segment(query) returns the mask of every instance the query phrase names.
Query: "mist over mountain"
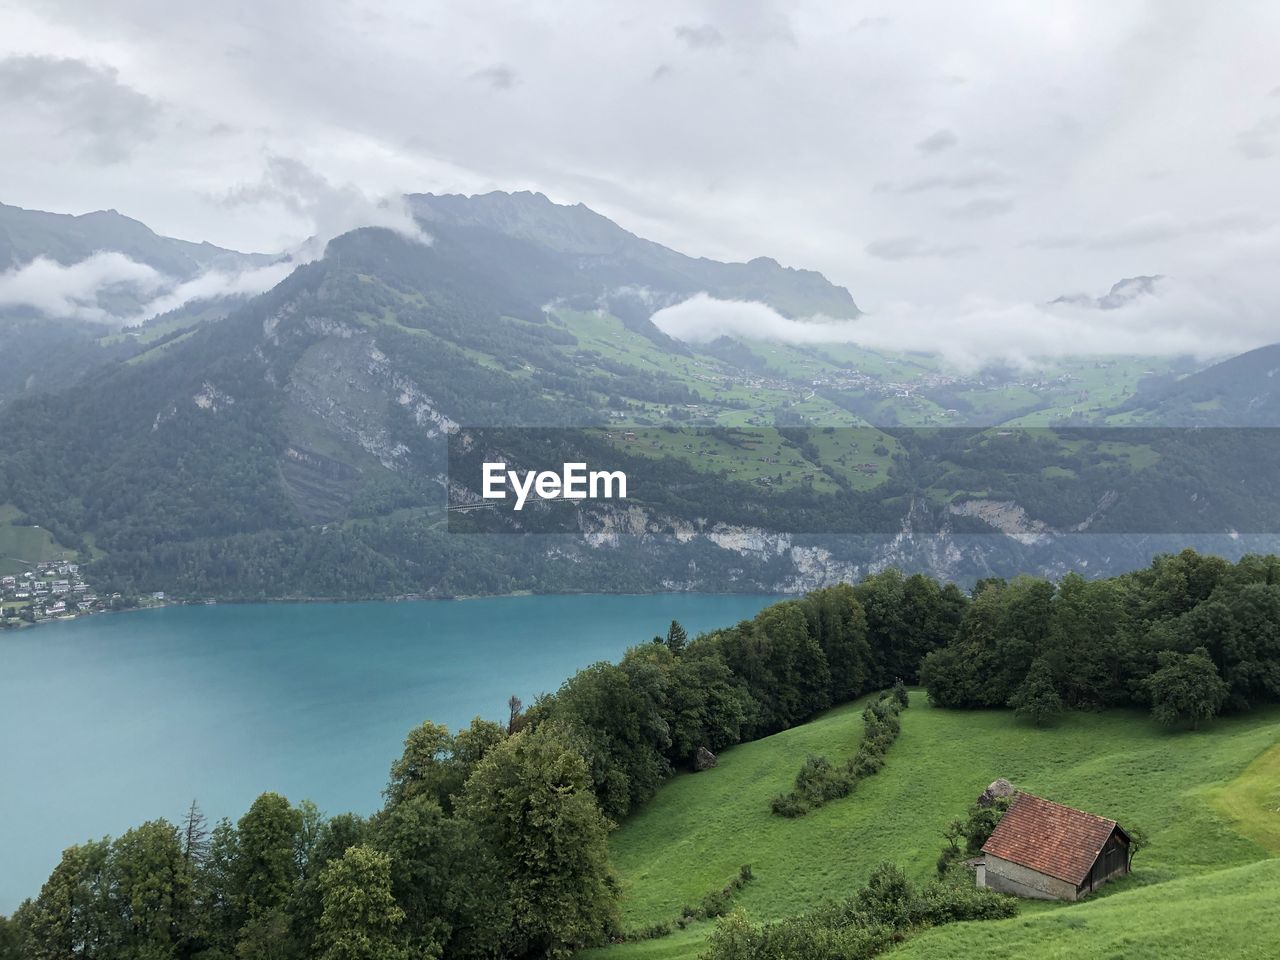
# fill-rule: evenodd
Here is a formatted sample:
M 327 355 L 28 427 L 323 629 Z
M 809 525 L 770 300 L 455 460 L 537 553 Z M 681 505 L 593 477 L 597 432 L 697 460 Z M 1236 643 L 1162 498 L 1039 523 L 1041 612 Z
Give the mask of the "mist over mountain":
M 1131 277 L 1117 281 L 1106 294 L 1096 297 L 1081 293 L 1060 296 L 1052 301 L 1055 304 L 1066 304 L 1108 310 L 1120 309 L 1140 297 L 1155 294 L 1158 283 L 1165 278 L 1157 275 Z
M 653 318 L 707 302 L 806 317 L 819 310 L 853 327 L 864 323 L 849 292 L 808 271 L 785 268 L 767 257 L 737 264 L 691 258 L 635 236 L 595 213 L 527 194 L 407 198 L 430 242 L 387 228 L 362 228 L 332 239 L 319 260 L 299 266 L 265 295 L 203 312 L 192 307 L 156 319 L 133 334 L 95 341 L 98 354 L 62 389 L 0 405 L 0 503 L 74 550 L 96 550 L 98 576 L 123 590 L 163 589 L 180 596 L 234 597 L 439 595 L 531 589 L 800 589 L 895 564 L 963 578 L 1014 567 L 1053 571 L 1088 562 L 1105 571 L 1143 563 L 1158 541 L 1147 538 L 1018 539 L 1052 491 L 1027 488 L 1015 509 L 982 507 L 962 516 L 918 501 L 901 469 L 895 426 L 1067 422 L 1103 422 L 1161 375 L 1174 382 L 1182 368 L 1156 357 L 1063 361 L 1050 370 L 955 373 L 930 355 L 886 352 L 820 340 L 796 345 L 732 330 L 706 342 L 675 341 Z M 690 446 L 664 448 L 673 487 L 685 491 L 668 514 L 617 514 L 615 534 L 602 538 L 448 534 L 444 525 L 448 485 L 445 437 L 465 426 L 610 426 L 644 429 L 683 426 L 764 430 L 777 450 L 727 462 Z M 798 498 L 817 512 L 847 500 L 885 523 L 932 531 L 923 537 L 803 536 L 743 522 L 749 502 L 788 517 Z M 204 263 L 125 221 L 133 252 L 189 273 Z M 1226 377 L 1257 392 L 1271 368 L 1253 362 Z M 867 449 L 823 430 L 884 426 Z M 56 236 L 67 259 L 104 240 L 95 234 L 75 248 L 65 232 Z M 1175 400 L 1143 394 L 1151 418 Z M 240 256 L 209 249 L 209 258 Z
M 185 281 L 208 269 L 236 270 L 249 266 L 264 266 L 276 258 L 262 254 L 247 254 L 202 242 L 197 243 L 158 235 L 143 223 L 111 210 L 72 215 L 31 210 L 0 203 L 0 271 L 13 270 L 39 257 L 68 267 L 99 253 L 114 252 L 171 277 Z

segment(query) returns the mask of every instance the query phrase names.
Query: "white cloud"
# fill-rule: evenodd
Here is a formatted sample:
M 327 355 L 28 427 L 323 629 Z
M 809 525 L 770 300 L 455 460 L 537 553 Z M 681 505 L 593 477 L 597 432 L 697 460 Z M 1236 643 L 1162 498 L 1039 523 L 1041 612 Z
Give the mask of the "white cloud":
M 0 274 L 0 306 L 30 308 L 56 318 L 72 318 L 98 322 L 108 322 L 118 319 L 99 303 L 99 296 L 116 292 L 125 293 L 135 298 L 148 297 L 164 286 L 165 277 L 150 266 L 139 263 L 120 253 L 103 251 L 67 267 L 43 256 Z
M 303 209 L 266 196 L 234 206 L 213 200 L 262 178 L 263 156 L 293 156 L 330 184 L 356 184 L 368 198 L 408 191 L 461 192 L 527 188 L 594 207 L 639 234 L 696 255 L 745 260 L 764 254 L 791 265 L 822 270 L 878 316 L 902 299 L 961 315 L 972 304 L 1034 301 L 1140 274 L 1186 275 L 1240 236 L 1200 230 L 1222 210 L 1245 210 L 1270 223 L 1280 220 L 1275 52 L 1280 6 L 1088 1 L 1068 5 L 952 0 L 909 4 L 704 0 L 695 5 L 662 0 L 623 12 L 614 4 L 579 4 L 567 20 L 563 4 L 537 0 L 496 11 L 483 5 L 359 4 L 291 0 L 245 5 L 233 18 L 190 0 L 13 0 L 4 7 L 0 49 L 13 55 L 82 60 L 156 106 L 136 116 L 114 99 L 101 135 L 124 148 L 110 164 L 86 151 L 81 130 L 63 121 L 86 102 L 76 90 L 42 80 L 40 98 L 0 97 L 0 123 L 22 150 L 0 151 L 4 202 L 69 212 L 115 207 L 165 233 L 242 249 L 280 249 L 321 230 Z M 935 131 L 953 131 L 954 142 L 930 155 L 915 146 Z M 496 91 L 506 74 L 475 75 L 496 64 L 511 69 L 519 81 Z
M 170 277 L 119 252 L 101 251 L 68 267 L 43 257 L 0 274 L 0 306 L 23 306 L 53 317 L 81 319 L 100 323 L 134 325 L 197 300 L 249 297 L 269 290 L 298 266 L 321 257 L 330 239 L 360 227 L 384 227 L 420 243 L 432 242 L 411 215 L 401 194 L 389 199 L 370 196 L 353 184 L 334 184 L 299 161 L 281 156 L 268 159 L 266 171 L 256 183 L 238 186 L 219 199 L 229 207 L 263 203 L 277 204 L 314 226 L 314 234 L 289 249 L 270 265 L 232 270 L 215 267 L 187 280 Z M 142 307 L 131 310 L 110 307 L 112 293 L 121 293 Z
M 151 300 L 137 314 L 121 319 L 125 322 L 135 324 L 176 309 L 192 301 L 204 301 L 222 298 L 241 298 L 256 295 L 270 289 L 286 277 L 298 264 L 287 259 L 271 265 L 239 271 L 209 270 L 188 281 L 176 284 L 159 296 Z
M 237 271 L 210 270 L 182 283 L 119 252 L 100 252 L 68 266 L 41 257 L 0 274 L 0 307 L 26 308 L 50 317 L 116 325 L 136 324 L 196 300 L 243 297 L 259 294 L 279 283 L 298 263 L 287 259 L 271 265 Z M 142 304 L 137 309 L 119 309 L 121 300 Z
M 1243 276 L 1227 287 L 1206 278 L 1196 283 L 1163 278 L 1153 294 L 1140 296 L 1120 308 L 1105 310 L 1079 304 L 1007 302 L 974 298 L 947 309 L 904 302 L 891 303 L 879 312 L 850 320 L 785 318 L 764 303 L 718 300 L 703 293 L 653 314 L 652 321 L 666 334 L 689 343 L 705 343 L 722 336 L 803 344 L 854 343 L 873 349 L 939 354 L 958 367 L 971 370 L 996 360 L 1028 367 L 1043 359 L 1070 355 L 1219 356 L 1245 351 L 1280 339 L 1273 320 L 1280 308 L 1280 298 L 1262 274 L 1250 281 Z M 1214 338 L 1205 337 L 1205 327 L 1215 330 Z
M 330 239 L 360 227 L 384 227 L 415 241 L 429 244 L 431 239 L 413 218 L 401 193 L 378 197 L 370 195 L 353 183 L 335 184 L 301 161 L 291 157 L 273 156 L 268 158 L 265 171 L 259 181 L 232 189 L 219 198 L 221 203 L 232 208 L 261 203 L 275 204 L 314 226 L 314 234 L 290 251 L 290 259 L 297 264 L 319 258 Z

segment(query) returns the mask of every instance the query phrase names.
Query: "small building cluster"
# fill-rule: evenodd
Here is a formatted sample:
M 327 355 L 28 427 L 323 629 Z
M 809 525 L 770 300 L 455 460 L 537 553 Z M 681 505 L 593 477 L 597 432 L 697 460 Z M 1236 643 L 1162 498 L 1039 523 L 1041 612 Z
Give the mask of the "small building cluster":
M 0 600 L 3 604 L 4 619 L 39 621 L 54 619 L 67 619 L 105 609 L 107 603 L 100 599 L 82 576 L 78 563 L 61 561 L 46 561 L 18 574 L 0 577 Z

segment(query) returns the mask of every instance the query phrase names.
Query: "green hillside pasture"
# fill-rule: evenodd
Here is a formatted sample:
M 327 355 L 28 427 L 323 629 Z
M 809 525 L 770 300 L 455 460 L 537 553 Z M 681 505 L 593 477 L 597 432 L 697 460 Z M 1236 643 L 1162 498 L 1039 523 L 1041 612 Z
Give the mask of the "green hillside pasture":
M 622 824 L 612 839 L 613 857 L 623 883 L 622 928 L 632 930 L 678 917 L 684 904 L 696 904 L 706 892 L 718 887 L 744 863 L 752 864 L 756 880 L 736 898 L 755 921 L 801 913 L 827 898 L 839 899 L 856 891 L 879 861 L 894 860 L 920 880 L 932 875 L 947 821 L 961 814 L 990 781 L 1003 775 L 1023 789 L 1145 829 L 1152 845 L 1137 858 L 1135 876 L 1109 886 L 1110 893 L 1265 859 L 1268 850 L 1236 830 L 1237 819 L 1214 807 L 1210 796 L 1241 776 L 1253 760 L 1280 741 L 1280 710 L 1272 709 L 1218 721 L 1201 731 L 1170 733 L 1137 712 L 1071 713 L 1056 727 L 1039 729 L 1021 724 L 1008 711 L 949 711 L 932 708 L 917 690 L 885 770 L 858 785 L 853 795 L 793 821 L 771 815 L 768 800 L 789 788 L 802 761 L 812 753 L 838 760 L 852 754 L 861 735 L 860 702 L 835 709 L 809 724 L 724 752 L 717 768 L 705 774 L 682 774 L 665 785 L 654 800 Z M 712 925 L 704 923 L 672 937 L 607 949 L 621 959 L 697 955 Z
M 896 960 L 957 960 L 979 956 L 987 960 L 1217 960 L 1269 960 L 1277 956 L 1280 931 L 1280 859 L 1271 860 L 1127 891 L 1117 895 L 1007 920 L 956 924 L 927 931 L 886 956 Z
M 1234 780 L 1210 794 L 1213 804 L 1232 819 L 1240 833 L 1254 840 L 1275 855 L 1280 856 L 1280 743 L 1257 758 Z
M 75 552 L 62 547 L 57 543 L 49 532 L 41 527 L 21 526 L 11 522 L 20 514 L 11 504 L 0 505 L 0 575 L 9 575 L 25 571 L 35 563 L 48 559 L 75 559 Z
M 824 431 L 812 428 L 807 436 L 817 450 L 817 461 L 806 460 L 799 447 L 788 441 L 773 427 L 750 427 L 735 438 L 714 431 L 699 435 L 683 430 L 673 432 L 657 428 L 636 426 L 629 430 L 624 426 L 612 429 L 614 446 L 635 455 L 651 458 L 671 457 L 686 461 L 699 471 L 712 474 L 723 472 L 733 481 L 754 482 L 767 477 L 774 481 L 774 489 L 789 490 L 810 482 L 819 493 L 833 493 L 840 488 L 820 469 L 824 464 L 846 477 L 856 489 L 870 489 L 884 482 L 893 451 L 900 448 L 895 438 L 868 428 Z M 865 463 L 870 463 L 876 472 L 864 473 L 858 468 Z M 873 452 L 881 443 L 889 452 L 883 455 Z

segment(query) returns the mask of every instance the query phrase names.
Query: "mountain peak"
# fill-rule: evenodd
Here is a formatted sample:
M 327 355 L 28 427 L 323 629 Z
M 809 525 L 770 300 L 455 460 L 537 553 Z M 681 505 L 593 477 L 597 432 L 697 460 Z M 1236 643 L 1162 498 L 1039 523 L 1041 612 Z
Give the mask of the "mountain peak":
M 726 263 L 704 258 L 691 257 L 634 234 L 584 204 L 558 204 L 539 192 L 523 191 L 511 193 L 496 191 L 472 196 L 415 194 L 406 197 L 411 213 L 427 224 L 489 229 L 568 255 L 618 278 L 618 286 L 653 283 L 672 293 L 688 295 L 702 291 L 723 298 L 763 301 L 788 316 L 824 315 L 843 319 L 861 314 L 848 290 L 830 283 L 820 272 L 784 267 L 773 257 L 759 256 L 745 263 Z
M 1164 275 L 1141 275 L 1122 279 L 1114 283 L 1108 293 L 1096 298 L 1084 293 L 1069 294 L 1057 297 L 1051 303 L 1088 307 L 1105 310 L 1121 308 L 1144 296 L 1155 294 L 1160 281 L 1164 279 Z

